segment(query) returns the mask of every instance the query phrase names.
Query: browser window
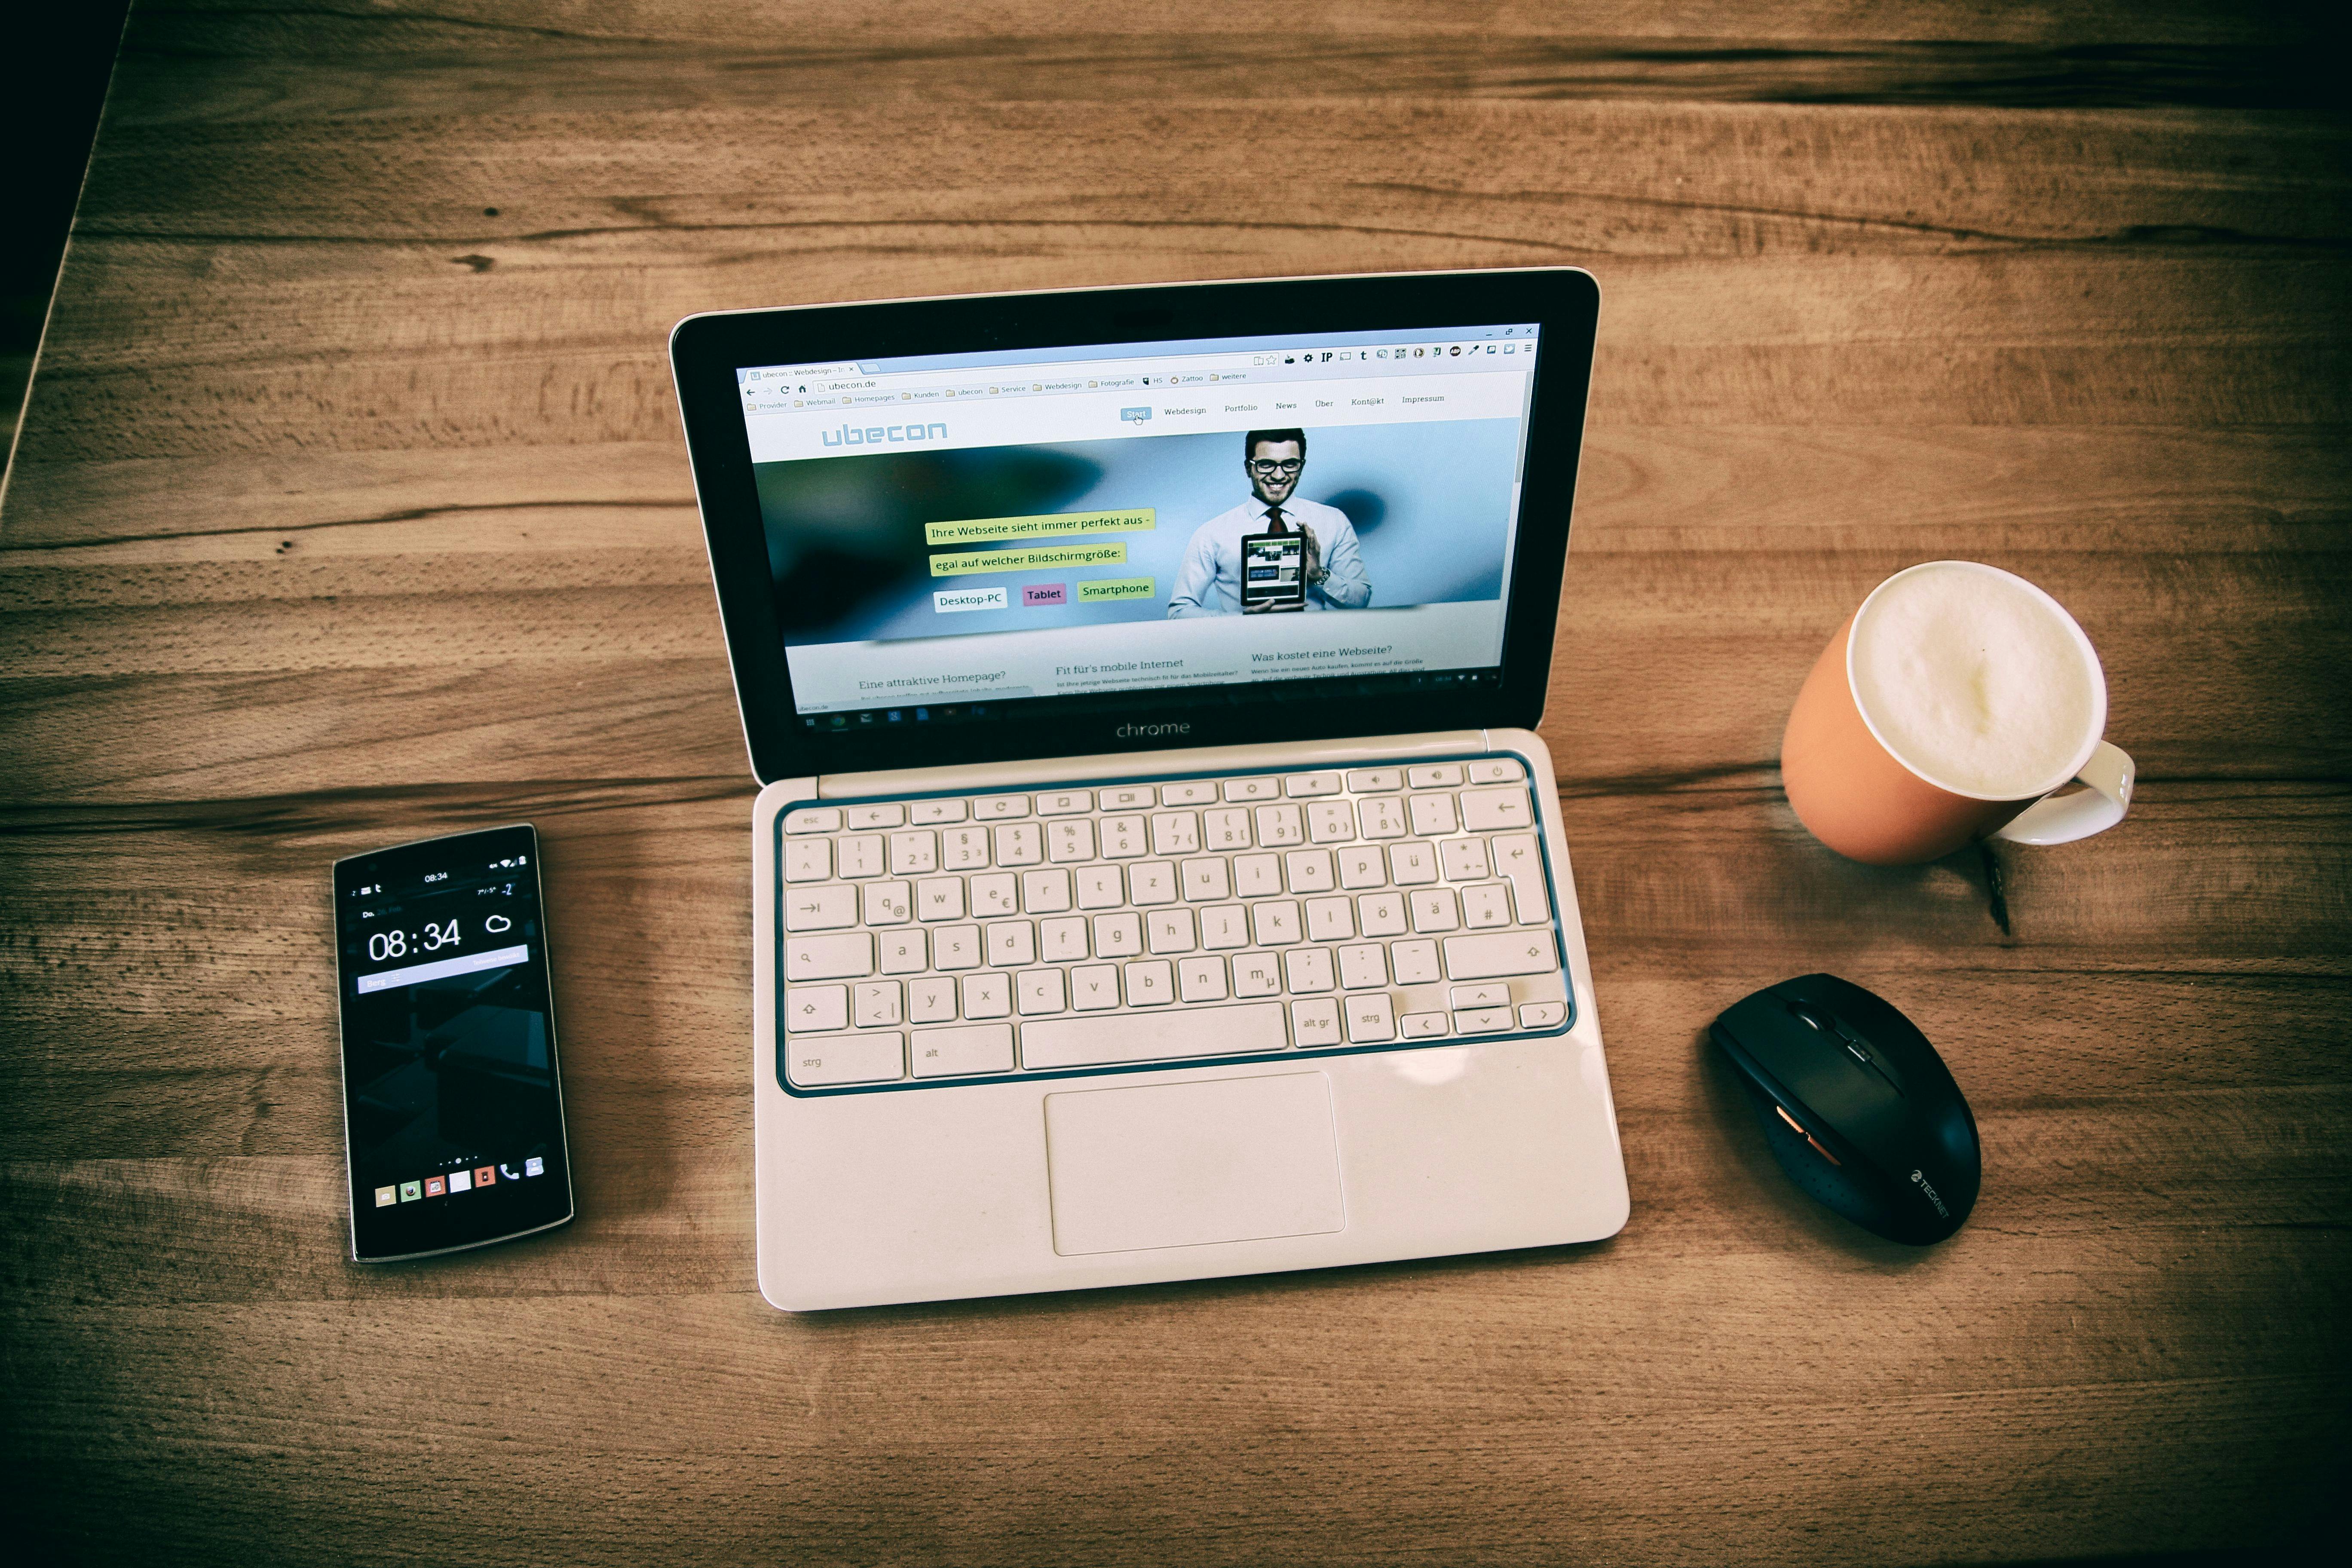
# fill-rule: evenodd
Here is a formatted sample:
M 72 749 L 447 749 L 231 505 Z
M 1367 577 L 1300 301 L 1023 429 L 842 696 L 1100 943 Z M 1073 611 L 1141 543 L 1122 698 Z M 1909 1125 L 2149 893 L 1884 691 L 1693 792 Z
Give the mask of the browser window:
M 739 369 L 780 627 L 799 717 L 808 728 L 947 721 L 1035 698 L 1352 677 L 1363 682 L 1475 679 L 1499 667 L 1538 343 L 1533 325 L 1511 323 L 1432 331 L 1153 343 Z

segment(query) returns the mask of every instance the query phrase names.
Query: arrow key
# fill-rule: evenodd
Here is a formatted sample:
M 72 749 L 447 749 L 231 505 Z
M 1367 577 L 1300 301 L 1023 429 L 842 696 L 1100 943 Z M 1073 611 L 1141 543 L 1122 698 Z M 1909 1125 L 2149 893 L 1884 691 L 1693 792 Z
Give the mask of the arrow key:
M 854 889 L 842 883 L 819 886 L 786 886 L 782 898 L 786 930 L 793 931 L 829 930 L 849 927 L 857 923 L 856 895 Z

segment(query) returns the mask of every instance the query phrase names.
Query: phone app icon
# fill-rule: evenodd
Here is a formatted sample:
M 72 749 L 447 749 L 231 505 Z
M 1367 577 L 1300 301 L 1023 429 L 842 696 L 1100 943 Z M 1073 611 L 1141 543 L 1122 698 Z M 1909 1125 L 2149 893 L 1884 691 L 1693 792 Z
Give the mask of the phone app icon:
M 451 1173 L 447 1179 L 449 1192 L 453 1194 L 469 1191 L 473 1184 L 473 1177 L 471 1172 L 461 1170 Z
M 396 1189 L 392 1185 L 376 1187 L 374 1194 L 376 1206 L 388 1206 L 394 1205 L 397 1200 Z
M 508 1164 L 501 1163 L 497 1169 L 499 1178 L 509 1182 L 520 1179 L 520 1174 Z
M 447 1189 L 446 1180 L 439 1175 L 425 1179 L 423 1191 L 426 1196 L 444 1196 Z
M 528 1157 L 523 1164 L 526 1176 L 538 1176 L 543 1173 L 544 1166 L 542 1157 Z
M 497 1167 L 486 1165 L 476 1169 L 473 1173 L 474 1184 L 478 1187 L 486 1187 L 494 1184 L 498 1178 Z
M 423 1195 L 421 1181 L 410 1181 L 400 1184 L 399 1194 L 402 1202 L 417 1201 Z

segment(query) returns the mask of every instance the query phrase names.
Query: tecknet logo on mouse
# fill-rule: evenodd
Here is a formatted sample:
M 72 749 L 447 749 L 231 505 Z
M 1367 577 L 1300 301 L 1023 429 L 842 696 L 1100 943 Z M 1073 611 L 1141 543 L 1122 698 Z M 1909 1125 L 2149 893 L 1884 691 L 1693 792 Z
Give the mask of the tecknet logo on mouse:
M 820 432 L 822 443 L 827 447 L 892 444 L 944 440 L 949 437 L 949 426 L 943 422 L 851 427 L 844 424 L 832 432 Z
M 1114 731 L 1115 738 L 1122 739 L 1174 735 L 1188 735 L 1192 727 L 1189 721 L 1150 724 L 1124 723 Z
M 1910 1181 L 1919 1187 L 1940 1216 L 1949 1218 L 1949 1211 L 1932 1184 L 1927 1181 L 1921 1170 L 1916 1169 L 1910 1174 Z

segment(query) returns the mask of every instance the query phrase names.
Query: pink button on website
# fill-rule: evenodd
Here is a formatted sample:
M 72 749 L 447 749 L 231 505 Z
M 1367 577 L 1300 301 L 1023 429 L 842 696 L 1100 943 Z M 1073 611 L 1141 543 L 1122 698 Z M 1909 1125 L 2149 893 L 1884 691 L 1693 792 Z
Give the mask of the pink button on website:
M 1023 588 L 1023 604 L 1026 606 L 1066 604 L 1066 584 L 1027 585 Z

